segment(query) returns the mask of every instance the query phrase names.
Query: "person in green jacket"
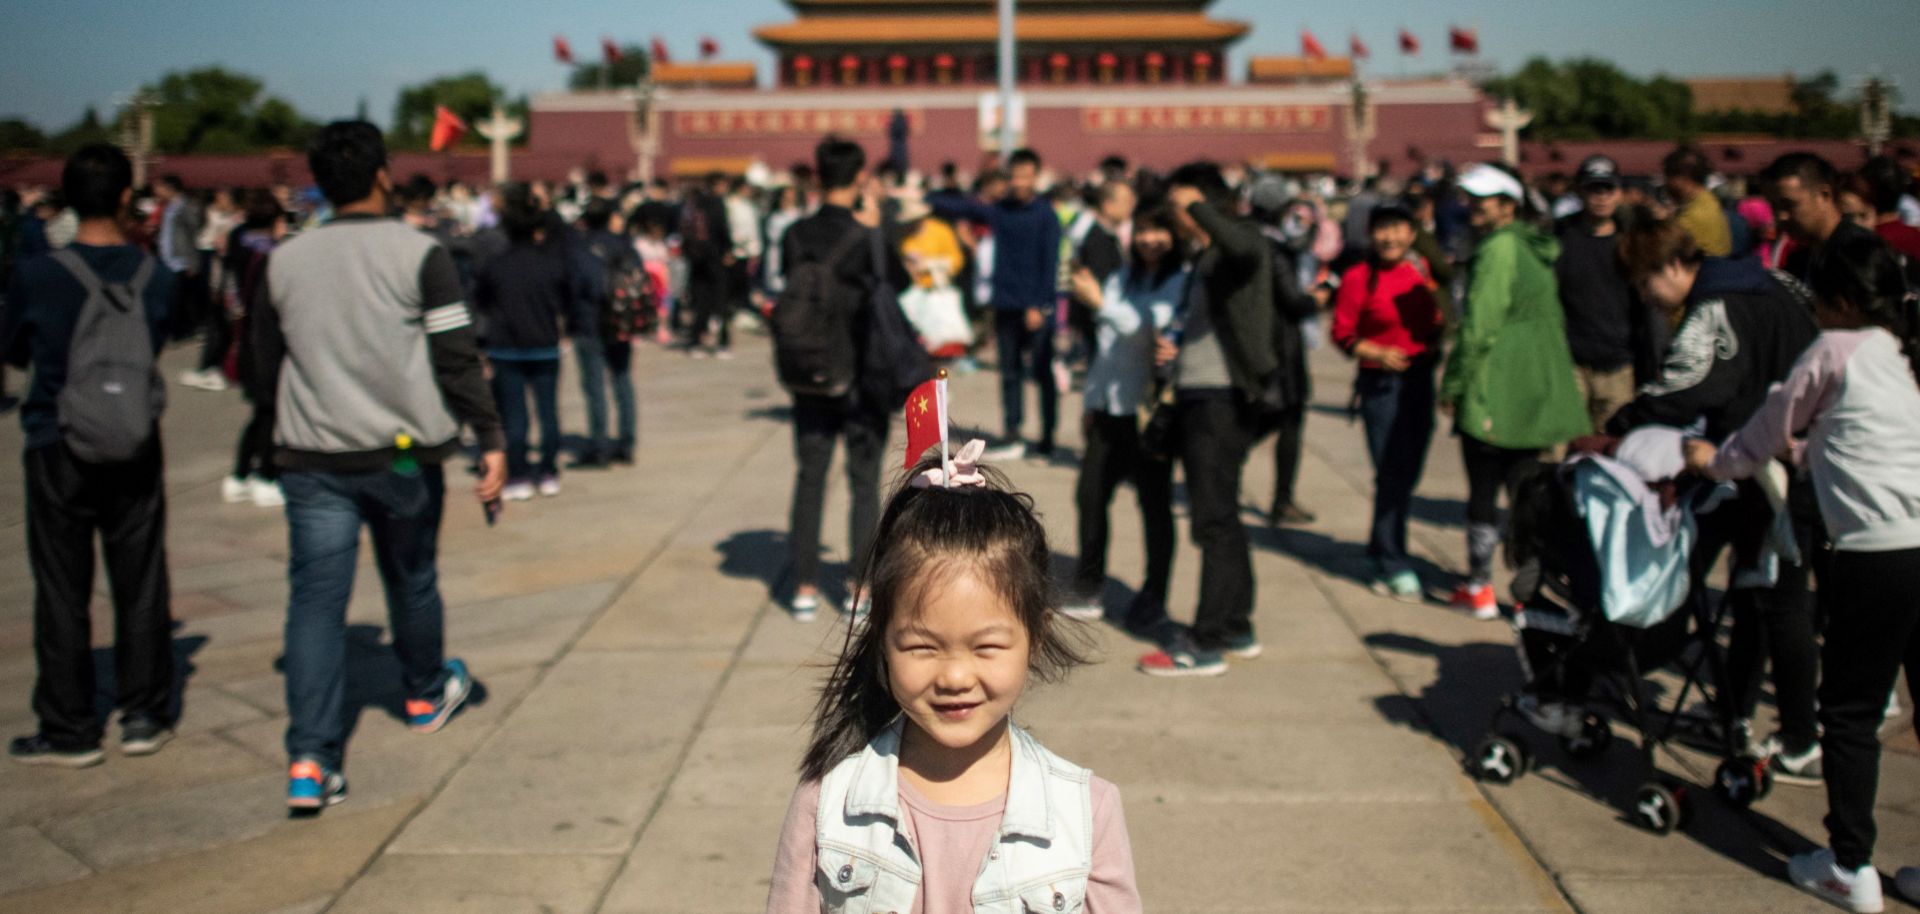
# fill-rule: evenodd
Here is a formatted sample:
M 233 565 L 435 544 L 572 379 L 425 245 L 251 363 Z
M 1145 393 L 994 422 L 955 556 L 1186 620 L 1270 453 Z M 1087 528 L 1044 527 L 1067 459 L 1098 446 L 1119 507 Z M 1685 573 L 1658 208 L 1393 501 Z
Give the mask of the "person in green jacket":
M 1467 540 L 1470 574 L 1453 596 L 1453 603 L 1486 620 L 1499 616 L 1491 584 L 1492 556 L 1500 538 L 1497 504 L 1499 490 L 1505 486 L 1510 502 L 1519 483 L 1538 467 L 1540 453 L 1592 430 L 1576 384 L 1554 272 L 1559 246 L 1553 238 L 1517 218 L 1525 190 L 1513 174 L 1491 165 L 1475 165 L 1463 173 L 1457 186 L 1471 198 L 1471 223 L 1481 237 L 1471 264 L 1464 311 L 1440 390 L 1440 408 L 1454 419 L 1469 483 Z

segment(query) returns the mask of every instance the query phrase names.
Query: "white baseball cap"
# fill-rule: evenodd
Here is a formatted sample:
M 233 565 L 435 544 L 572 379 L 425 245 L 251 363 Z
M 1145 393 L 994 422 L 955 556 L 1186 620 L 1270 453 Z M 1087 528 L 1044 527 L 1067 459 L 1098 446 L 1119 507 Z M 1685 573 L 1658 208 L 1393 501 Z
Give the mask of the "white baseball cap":
M 1517 201 L 1525 200 L 1525 191 L 1519 181 L 1505 171 L 1486 164 L 1475 164 L 1463 171 L 1457 182 L 1458 188 L 1466 194 L 1477 197 L 1505 196 Z

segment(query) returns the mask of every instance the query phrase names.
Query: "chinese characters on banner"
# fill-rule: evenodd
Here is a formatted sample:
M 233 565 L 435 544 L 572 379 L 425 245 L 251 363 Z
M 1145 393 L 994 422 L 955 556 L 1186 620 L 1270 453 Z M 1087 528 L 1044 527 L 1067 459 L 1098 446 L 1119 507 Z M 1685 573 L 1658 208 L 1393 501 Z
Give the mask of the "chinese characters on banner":
M 680 136 L 710 138 L 754 136 L 806 135 L 817 136 L 832 133 L 847 137 L 862 136 L 885 136 L 893 111 L 885 109 L 860 110 L 690 111 L 674 113 L 674 132 Z M 923 111 L 909 110 L 905 112 L 911 133 L 921 134 L 924 124 Z
M 1182 106 L 1093 106 L 1082 111 L 1082 126 L 1089 133 L 1117 133 L 1164 130 L 1191 131 L 1272 132 L 1324 132 L 1332 128 L 1332 110 L 1325 106 L 1252 105 L 1186 105 Z

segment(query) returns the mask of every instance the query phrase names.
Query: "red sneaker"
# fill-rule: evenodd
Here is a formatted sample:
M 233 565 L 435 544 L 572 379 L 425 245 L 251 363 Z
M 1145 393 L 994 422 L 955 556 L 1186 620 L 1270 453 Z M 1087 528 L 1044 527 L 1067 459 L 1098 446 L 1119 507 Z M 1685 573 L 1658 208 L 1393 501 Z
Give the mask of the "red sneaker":
M 1490 584 L 1480 583 L 1463 583 L 1456 588 L 1451 598 L 1450 602 L 1453 607 L 1470 611 L 1474 618 L 1484 620 L 1498 619 L 1499 611 L 1494 591 Z

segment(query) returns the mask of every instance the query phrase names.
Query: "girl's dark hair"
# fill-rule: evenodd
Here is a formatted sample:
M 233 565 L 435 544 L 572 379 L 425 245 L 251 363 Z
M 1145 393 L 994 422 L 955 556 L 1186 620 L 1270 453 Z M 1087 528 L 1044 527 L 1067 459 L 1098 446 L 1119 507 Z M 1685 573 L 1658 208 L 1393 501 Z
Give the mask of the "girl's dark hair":
M 263 188 L 255 188 L 245 196 L 243 227 L 249 229 L 270 229 L 274 223 L 285 216 L 285 211 L 271 191 Z
M 891 691 L 886 664 L 886 639 L 890 622 L 899 614 L 915 612 L 927 594 L 947 584 L 957 572 L 974 572 L 1008 604 L 1030 638 L 1029 674 L 1044 682 L 1058 681 L 1071 668 L 1085 662 L 1085 656 L 1056 613 L 1046 535 L 1028 496 L 1012 490 L 1003 476 L 991 468 L 981 468 L 988 481 L 986 487 L 916 488 L 903 482 L 887 504 L 859 578 L 872 602 L 865 620 L 852 623 L 840 656 L 823 686 L 815 708 L 812 736 L 800 766 L 803 780 L 820 780 L 838 763 L 856 754 L 902 711 Z M 931 454 L 908 473 L 906 480 L 940 464 L 939 454 Z
M 1176 241 L 1163 257 L 1152 276 L 1129 274 L 1137 287 L 1157 287 L 1184 268 L 1187 254 L 1186 247 L 1178 242 L 1171 205 L 1162 201 L 1152 206 L 1138 208 L 1133 217 L 1133 237 L 1137 238 L 1143 229 L 1164 231 L 1175 236 Z M 1138 263 L 1138 258 L 1129 250 L 1129 262 Z
M 1705 255 L 1689 232 L 1675 221 L 1670 219 L 1634 225 L 1620 240 L 1616 254 L 1618 261 L 1631 282 L 1637 283 L 1675 262 L 1696 266 L 1703 262 Z
M 1843 301 L 1858 309 L 1867 323 L 1887 330 L 1898 339 L 1916 377 L 1920 380 L 1920 314 L 1908 272 L 1909 265 L 1876 236 L 1856 235 L 1822 246 L 1810 264 L 1810 284 L 1818 299 L 1826 303 Z
M 1369 234 L 1389 225 L 1406 225 L 1417 229 L 1418 225 L 1412 213 L 1403 206 L 1395 204 L 1387 204 L 1375 207 L 1369 214 L 1368 227 Z M 1367 255 L 1368 270 L 1367 289 L 1369 295 L 1376 290 L 1383 264 L 1379 261 L 1377 251 L 1370 246 Z

